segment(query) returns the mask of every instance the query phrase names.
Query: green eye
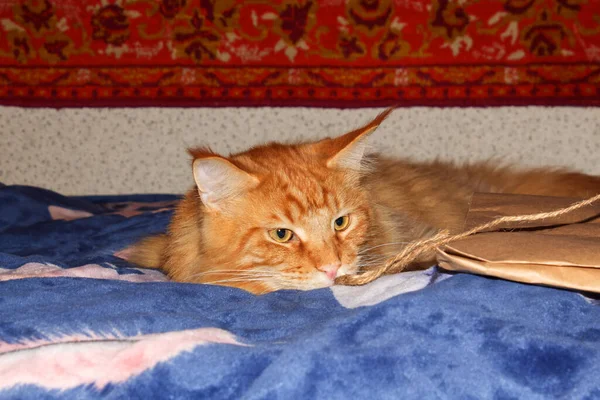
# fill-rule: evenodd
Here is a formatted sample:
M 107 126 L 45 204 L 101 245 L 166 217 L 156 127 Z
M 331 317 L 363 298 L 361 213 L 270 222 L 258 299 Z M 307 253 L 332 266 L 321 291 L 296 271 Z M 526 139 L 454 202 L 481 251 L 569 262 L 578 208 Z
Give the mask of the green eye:
M 341 231 L 345 230 L 348 226 L 350 221 L 348 215 L 345 215 L 334 220 L 334 229 L 337 231 Z
M 293 238 L 293 233 L 291 230 L 287 229 L 279 228 L 281 229 L 275 229 L 271 230 L 268 232 L 270 237 L 275 241 L 279 243 L 285 243 L 289 241 Z

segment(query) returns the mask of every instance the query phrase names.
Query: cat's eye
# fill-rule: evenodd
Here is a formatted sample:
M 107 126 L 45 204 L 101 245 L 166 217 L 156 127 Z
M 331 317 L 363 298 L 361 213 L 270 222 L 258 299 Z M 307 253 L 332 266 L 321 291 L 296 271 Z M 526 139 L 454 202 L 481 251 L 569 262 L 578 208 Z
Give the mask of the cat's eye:
M 350 220 L 348 215 L 346 215 L 338 218 L 334 220 L 334 229 L 337 231 L 342 231 L 346 229 L 348 227 Z
M 288 242 L 292 239 L 294 234 L 291 230 L 282 228 L 278 228 L 280 229 L 275 229 L 271 230 L 268 232 L 270 237 L 275 241 L 279 243 L 284 243 Z

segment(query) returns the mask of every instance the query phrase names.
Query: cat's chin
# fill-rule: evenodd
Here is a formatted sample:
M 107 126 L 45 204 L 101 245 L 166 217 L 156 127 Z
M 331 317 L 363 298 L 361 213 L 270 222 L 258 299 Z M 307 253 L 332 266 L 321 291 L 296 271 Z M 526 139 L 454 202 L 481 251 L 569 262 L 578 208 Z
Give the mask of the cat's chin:
M 312 278 L 305 287 L 301 288 L 301 290 L 311 290 L 325 288 L 333 286 L 334 281 L 321 272 L 318 272 L 314 274 L 313 280 Z

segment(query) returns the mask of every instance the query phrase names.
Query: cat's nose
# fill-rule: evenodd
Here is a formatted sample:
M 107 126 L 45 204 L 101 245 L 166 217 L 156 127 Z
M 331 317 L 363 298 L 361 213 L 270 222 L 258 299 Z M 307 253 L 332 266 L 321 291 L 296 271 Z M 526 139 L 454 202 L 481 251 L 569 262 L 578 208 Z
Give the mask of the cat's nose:
M 318 269 L 326 274 L 329 279 L 333 280 L 336 278 L 337 272 L 341 266 L 341 262 L 336 262 L 338 263 L 333 263 L 318 267 Z

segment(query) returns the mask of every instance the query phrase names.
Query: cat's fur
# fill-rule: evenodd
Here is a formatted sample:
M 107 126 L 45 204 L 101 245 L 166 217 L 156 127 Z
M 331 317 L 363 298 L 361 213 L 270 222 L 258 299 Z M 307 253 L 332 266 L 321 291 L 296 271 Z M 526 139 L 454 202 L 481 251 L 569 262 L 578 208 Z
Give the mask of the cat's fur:
M 197 187 L 190 191 L 178 206 L 167 233 L 145 239 L 133 248 L 132 261 L 143 266 L 163 269 L 174 280 L 183 282 L 210 283 L 239 287 L 255 293 L 263 293 L 280 289 L 309 289 L 331 286 L 336 276 L 355 273 L 378 264 L 399 251 L 405 243 L 431 234 L 442 228 L 457 232 L 461 230 L 471 196 L 475 191 L 555 196 L 586 197 L 600 193 L 600 178 L 573 172 L 546 169 L 519 170 L 482 163 L 461 166 L 438 161 L 423 163 L 364 155 L 366 139 L 391 111 L 387 110 L 366 126 L 342 136 L 313 143 L 293 145 L 269 144 L 227 157 L 222 157 L 202 148 L 190 150 Z M 295 233 L 289 243 L 278 243 L 269 236 L 268 231 L 285 227 Z M 350 215 L 349 227 L 340 232 L 334 231 L 333 220 L 344 215 Z M 431 265 L 434 260 L 422 260 L 422 265 Z

